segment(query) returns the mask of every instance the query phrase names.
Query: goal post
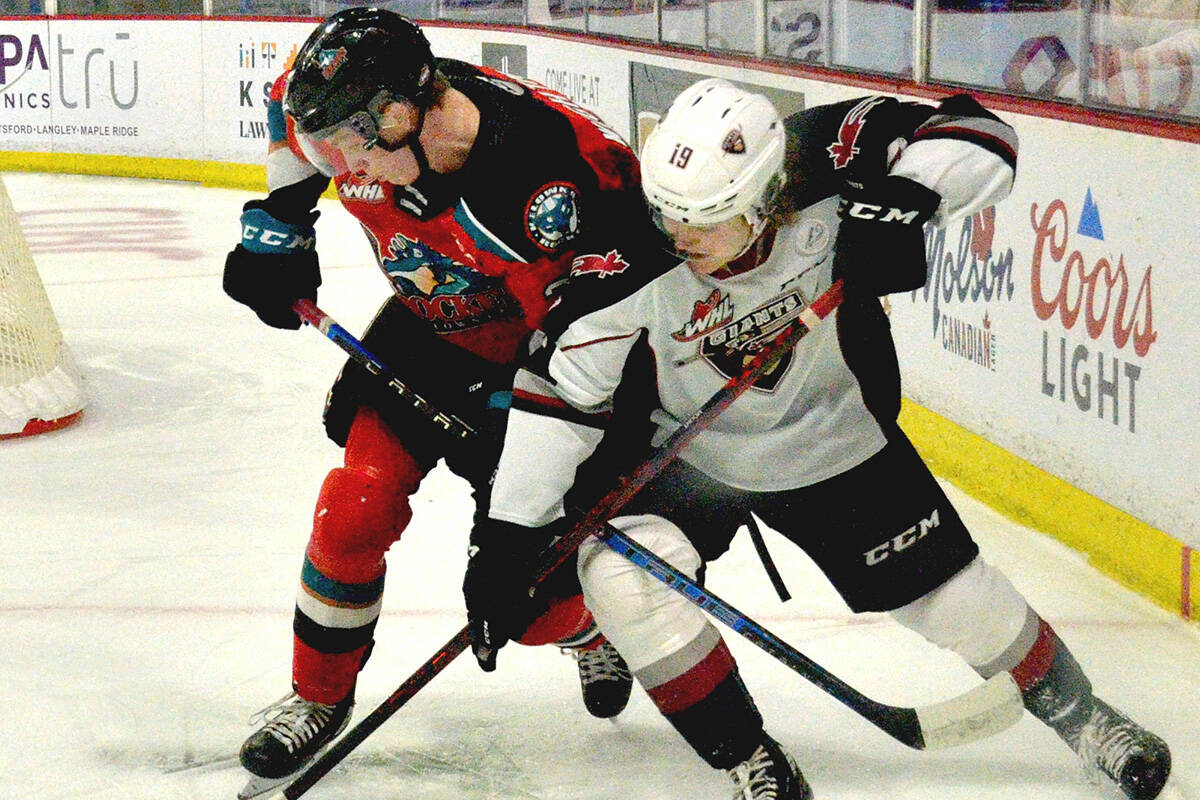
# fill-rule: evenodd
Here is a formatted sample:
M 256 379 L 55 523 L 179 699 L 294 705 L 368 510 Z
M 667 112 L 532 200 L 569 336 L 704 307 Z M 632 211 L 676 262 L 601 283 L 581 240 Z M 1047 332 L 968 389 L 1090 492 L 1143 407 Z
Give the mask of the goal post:
M 64 427 L 79 419 L 86 402 L 81 375 L 65 342 L 4 183 L 0 177 L 0 439 L 28 436 Z

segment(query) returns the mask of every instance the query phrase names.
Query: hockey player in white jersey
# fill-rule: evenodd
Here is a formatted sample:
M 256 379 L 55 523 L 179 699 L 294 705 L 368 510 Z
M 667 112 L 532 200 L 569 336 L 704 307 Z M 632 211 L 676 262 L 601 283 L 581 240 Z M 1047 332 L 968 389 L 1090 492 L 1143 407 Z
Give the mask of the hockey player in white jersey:
M 927 279 L 923 225 L 979 211 L 1006 198 L 1015 176 L 1017 144 L 1014 130 L 966 95 L 945 98 L 937 107 L 875 96 L 809 109 L 782 120 L 767 99 L 712 78 L 683 91 L 646 142 L 640 157 L 644 194 L 685 263 L 615 299 L 608 292 L 566 295 L 547 323 L 554 345 L 519 376 L 487 523 L 526 543 L 560 526 L 575 471 L 601 438 L 602 418 L 622 377 L 644 369 L 662 435 L 704 403 L 789 321 L 840 278 L 846 293 L 833 324 L 818 326 L 693 441 L 612 520 L 615 526 L 692 576 L 727 549 L 736 529 L 751 511 L 803 549 L 819 566 L 853 611 L 888 611 L 898 622 L 957 654 L 985 678 L 1008 671 L 1032 715 L 1051 727 L 1095 774 L 1108 776 L 1132 800 L 1158 797 L 1171 769 L 1168 745 L 1093 694 L 1090 682 L 1064 643 L 998 569 L 987 563 L 953 507 L 898 425 L 900 382 L 895 349 L 879 296 L 919 288 Z M 596 540 L 580 547 L 579 573 L 588 607 L 661 712 L 705 761 L 733 777 L 737 798 L 799 800 L 813 795 L 794 759 L 770 737 L 719 631 L 699 609 Z M 466 595 L 470 614 L 477 620 L 499 614 L 500 598 Z M 471 570 L 487 573 L 494 549 L 472 558 Z M 619 284 L 620 265 L 609 265 L 604 279 Z

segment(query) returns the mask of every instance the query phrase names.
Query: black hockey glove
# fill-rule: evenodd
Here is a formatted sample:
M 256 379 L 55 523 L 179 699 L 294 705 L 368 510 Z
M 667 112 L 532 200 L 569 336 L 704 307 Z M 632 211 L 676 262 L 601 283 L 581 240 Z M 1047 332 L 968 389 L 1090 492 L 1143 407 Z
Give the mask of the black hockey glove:
M 303 298 L 315 301 L 317 289 L 321 282 L 313 225 L 319 212 L 307 212 L 297 222 L 287 222 L 277 219 L 264 208 L 265 202 L 257 200 L 246 203 L 241 216 L 242 240 L 227 257 L 224 269 L 223 289 L 231 298 L 251 308 L 264 323 L 276 328 L 297 329 L 303 324 L 291 307 L 296 300 Z
M 847 293 L 878 296 L 917 289 L 923 286 L 927 279 L 926 252 L 923 225 L 936 211 L 941 201 L 940 195 L 917 182 L 898 176 L 888 176 L 861 189 L 848 189 L 843 192 L 838 212 L 840 223 L 833 264 L 833 279 L 844 279 Z
M 540 556 L 563 529 L 561 522 L 537 528 L 531 528 L 487 518 L 472 533 L 472 544 L 463 586 L 471 637 L 472 650 L 482 669 L 488 672 L 495 670 L 497 651 L 510 640 L 520 639 L 530 624 L 549 609 L 548 592 L 543 590 L 545 583 L 530 598 L 529 589 L 540 564 Z

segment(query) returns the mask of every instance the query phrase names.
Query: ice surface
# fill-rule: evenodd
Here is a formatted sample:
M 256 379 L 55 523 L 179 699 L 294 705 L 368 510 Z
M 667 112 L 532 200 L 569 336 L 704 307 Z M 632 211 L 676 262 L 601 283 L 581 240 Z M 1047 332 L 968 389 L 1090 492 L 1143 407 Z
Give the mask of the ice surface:
M 234 758 L 253 712 L 286 692 L 289 684 L 292 604 L 317 487 L 341 454 L 324 436 L 318 419 L 326 390 L 344 357 L 314 330 L 272 331 L 221 293 L 223 256 L 236 240 L 239 208 L 252 194 L 180 183 L 9 173 L 3 176 L 22 218 L 65 336 L 87 378 L 92 404 L 75 428 L 0 445 L 0 798 L 15 800 L 231 800 L 244 778 Z M 614 722 L 594 720 L 582 708 L 574 663 L 551 648 L 506 647 L 496 673 L 483 674 L 468 655 L 459 659 L 305 796 L 315 798 L 689 800 L 728 797 L 728 780 L 698 761 L 636 687 L 629 709 Z M 1073 755 L 1032 717 L 992 739 L 953 750 L 921 753 L 903 747 L 732 633 L 728 638 L 772 733 L 796 755 L 821 800 L 1083 800 L 1103 795 L 1081 780 Z M 1174 750 L 1177 777 L 1194 800 L 1200 777 L 1200 637 L 1195 628 L 1113 584 L 1064 547 L 950 490 L 989 559 L 1003 568 L 1068 641 L 1102 695 L 1165 737 Z M 852 617 L 804 556 L 769 530 L 767 539 L 796 599 L 780 605 L 744 537 L 710 571 L 710 588 L 846 681 L 882 702 L 911 706 L 935 702 L 975 685 L 970 669 L 879 615 Z M 377 704 L 465 623 L 459 591 L 471 503 L 463 483 L 440 467 L 427 478 L 415 500 L 415 519 L 389 559 L 388 586 L 376 651 L 360 682 L 358 717 Z M 325 278 L 319 304 L 352 331 L 360 333 L 387 292 L 355 223 L 332 203 L 316 225 Z

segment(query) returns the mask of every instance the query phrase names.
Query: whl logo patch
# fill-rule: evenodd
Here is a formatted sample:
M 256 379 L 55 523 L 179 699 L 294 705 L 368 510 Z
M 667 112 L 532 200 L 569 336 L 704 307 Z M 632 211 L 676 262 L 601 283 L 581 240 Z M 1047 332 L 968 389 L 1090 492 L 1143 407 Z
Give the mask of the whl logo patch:
M 681 329 L 672 333 L 672 337 L 677 341 L 686 342 L 700 337 L 714 330 L 732 318 L 733 312 L 733 304 L 728 297 L 715 288 L 705 300 L 694 302 L 692 317 Z
M 699 355 L 726 378 L 732 378 L 743 373 L 746 367 L 762 349 L 772 343 L 782 330 L 800 315 L 807 305 L 799 292 L 790 292 L 757 308 L 746 315 L 716 329 L 704 336 L 701 342 Z M 782 355 L 768 371 L 754 381 L 752 388 L 770 393 L 777 387 L 788 370 L 794 355 L 793 347 Z
M 371 203 L 382 203 L 385 199 L 384 189 L 376 182 L 365 183 L 358 183 L 351 180 L 339 185 L 337 190 L 341 199 Z

